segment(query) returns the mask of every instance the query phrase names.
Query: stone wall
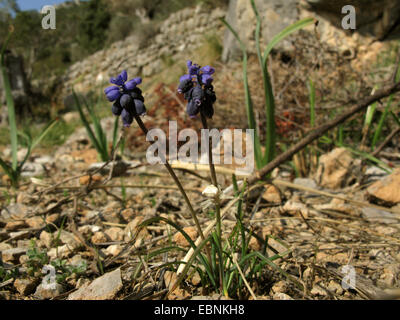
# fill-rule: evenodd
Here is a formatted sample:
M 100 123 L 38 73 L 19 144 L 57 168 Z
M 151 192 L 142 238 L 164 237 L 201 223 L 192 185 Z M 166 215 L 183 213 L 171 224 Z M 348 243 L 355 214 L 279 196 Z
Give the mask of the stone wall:
M 335 1 L 329 0 L 254 0 L 262 20 L 261 37 L 263 44 L 267 44 L 277 33 L 298 20 L 305 17 L 315 17 L 319 22 L 318 31 L 321 41 L 330 45 L 333 49 L 344 52 L 353 50 L 369 37 L 375 40 L 383 40 L 388 38 L 400 36 L 400 0 L 383 0 L 379 1 L 371 0 L 339 0 Z M 255 53 L 254 35 L 255 29 L 255 16 L 249 0 L 230 0 L 228 12 L 226 20 L 233 26 L 246 46 L 249 52 Z M 224 35 L 222 60 L 225 62 L 240 55 L 241 51 L 236 41 L 230 31 L 226 30 Z M 356 31 L 348 30 L 344 31 L 341 27 L 341 22 L 344 16 L 341 11 L 343 6 L 351 3 L 356 9 Z M 288 51 L 292 49 L 291 41 L 296 38 L 288 38 L 278 44 L 277 49 Z M 312 26 L 307 29 L 312 31 Z
M 131 36 L 121 41 L 113 43 L 111 47 L 97 52 L 84 60 L 72 65 L 66 73 L 63 82 L 63 96 L 70 94 L 70 89 L 74 86 L 75 90 L 83 92 L 88 89 L 93 88 L 96 82 L 105 82 L 109 77 L 114 76 L 120 73 L 122 69 L 126 69 L 131 77 L 140 75 L 146 77 L 156 74 L 163 66 L 163 57 L 173 57 L 180 54 L 181 56 L 186 51 L 190 51 L 201 45 L 205 41 L 204 35 L 214 33 L 222 39 L 223 31 L 223 26 L 219 19 L 226 14 L 225 10 L 218 8 L 211 11 L 205 7 L 201 6 L 197 6 L 194 8 L 187 8 L 173 14 L 159 26 L 160 32 L 153 38 L 148 41 L 148 45 L 144 48 L 139 48 L 138 42 L 136 36 Z

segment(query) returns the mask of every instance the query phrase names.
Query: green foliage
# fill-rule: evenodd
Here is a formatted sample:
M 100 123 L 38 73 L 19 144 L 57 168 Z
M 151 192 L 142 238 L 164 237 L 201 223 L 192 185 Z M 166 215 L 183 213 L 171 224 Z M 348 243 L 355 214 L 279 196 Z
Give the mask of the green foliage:
M 286 37 L 296 31 L 314 22 L 314 19 L 308 18 L 301 20 L 293 24 L 286 28 L 273 38 L 266 46 L 264 53 L 261 52 L 260 45 L 261 20 L 255 4 L 254 0 L 250 0 L 254 12 L 256 17 L 256 25 L 255 38 L 257 55 L 259 60 L 264 87 L 265 111 L 267 122 L 267 128 L 265 138 L 265 153 L 262 155 L 260 139 L 256 126 L 253 106 L 248 83 L 247 74 L 247 52 L 245 44 L 242 42 L 237 33 L 223 18 L 222 21 L 225 24 L 235 37 L 239 43 L 243 53 L 243 76 L 245 91 L 245 102 L 249 128 L 255 130 L 254 139 L 254 151 L 256 164 L 257 168 L 261 168 L 271 161 L 275 155 L 275 143 L 276 139 L 275 124 L 275 107 L 274 96 L 271 85 L 269 72 L 267 66 L 268 57 L 274 46 Z
M 0 12 L 7 14 L 18 12 L 20 10 L 16 0 L 0 0 Z
M 59 146 L 63 144 L 67 139 L 76 129 L 79 123 L 77 122 L 68 123 L 62 119 L 57 122 L 52 130 L 48 132 L 48 134 L 44 137 L 39 145 L 43 147 L 48 147 Z M 40 130 L 33 127 L 28 127 L 31 131 L 35 133 Z
M 28 259 L 26 263 L 28 268 L 27 270 L 28 274 L 28 275 L 33 276 L 39 272 L 40 273 L 44 265 L 48 264 L 49 260 L 46 251 L 42 251 L 37 248 L 36 246 L 36 242 L 32 240 L 31 242 L 31 246 L 28 250 L 27 253 Z
M 11 37 L 12 31 L 11 30 L 0 52 L 0 71 L 3 78 L 3 83 L 6 96 L 6 100 L 8 111 L 8 119 L 10 131 L 12 162 L 9 164 L 0 158 L 0 165 L 11 181 L 13 187 L 17 187 L 21 172 L 23 166 L 29 157 L 32 151 L 52 128 L 56 124 L 56 119 L 47 124 L 40 134 L 34 139 L 26 132 L 22 133 L 17 131 L 14 102 L 11 91 L 10 83 L 5 65 L 5 50 Z M 17 159 L 18 139 L 18 135 L 25 139 L 27 144 L 27 152 L 24 159 L 19 164 Z
M 49 263 L 49 258 L 45 250 L 41 250 L 36 247 L 36 243 L 32 239 L 30 249 L 27 251 L 28 259 L 26 263 L 28 268 L 27 271 L 28 275 L 32 276 L 36 276 L 41 274 L 43 267 Z M 59 283 L 63 283 L 69 277 L 73 274 L 82 275 L 87 269 L 87 265 L 85 261 L 75 266 L 67 264 L 67 260 L 58 258 L 50 262 L 50 264 L 56 269 L 56 281 Z
M 4 282 L 10 279 L 15 278 L 19 275 L 18 268 L 8 269 L 4 268 L 1 264 L 0 266 L 0 283 Z
M 216 231 L 213 232 L 196 246 L 187 233 L 178 225 L 172 221 L 161 217 L 154 217 L 143 222 L 139 227 L 142 228 L 155 222 L 163 222 L 168 224 L 178 231 L 187 240 L 194 252 L 190 259 L 186 262 L 184 268 L 177 281 L 176 287 L 186 278 L 188 274 L 198 273 L 200 277 L 203 289 L 214 291 L 221 291 L 225 296 L 237 299 L 241 299 L 248 295 L 242 274 L 245 276 L 245 280 L 251 285 L 256 282 L 260 281 L 265 273 L 265 267 L 268 266 L 274 269 L 280 273 L 302 290 L 302 285 L 273 262 L 273 261 L 288 255 L 291 251 L 286 244 L 276 238 L 273 238 L 289 250 L 269 257 L 266 254 L 269 236 L 265 239 L 261 239 L 252 233 L 245 225 L 243 208 L 244 194 L 246 187 L 245 182 L 240 190 L 235 182 L 237 178 L 234 178 L 234 185 L 236 192 L 237 203 L 236 218 L 236 224 L 228 237 L 222 243 Z M 166 252 L 181 251 L 186 253 L 185 249 L 175 246 L 170 246 L 147 253 L 144 257 L 146 261 Z M 259 240 L 264 243 L 261 251 L 254 251 L 248 246 L 252 237 L 256 237 Z M 166 267 L 170 268 L 185 263 L 182 261 L 177 261 L 164 264 L 159 267 Z M 207 260 L 207 255 L 203 253 L 204 248 L 208 243 L 211 248 L 211 260 Z M 138 267 L 136 277 L 140 270 L 141 263 Z
M 40 13 L 32 10 L 33 11 L 22 11 L 18 12 L 13 21 L 13 24 L 15 28 L 15 31 L 13 36 L 13 40 L 11 44 L 20 48 L 24 47 L 25 48 L 35 49 L 39 46 L 41 41 L 45 34 L 42 32 L 31 32 L 41 25 L 42 17 Z
M 72 5 L 65 7 L 61 7 L 57 9 L 56 30 L 44 30 L 41 24 L 42 14 L 36 11 L 16 11 L 14 19 L 10 14 L 6 15 L 0 10 L 0 43 L 3 42 L 7 35 L 7 28 L 11 24 L 15 27 L 15 33 L 10 44 L 10 49 L 17 54 L 22 56 L 28 71 L 28 75 L 35 79 L 40 78 L 48 79 L 51 74 L 61 75 L 69 65 L 104 47 L 111 18 L 111 14 L 107 2 L 103 0 L 91 0 L 83 2 L 81 5 Z
M 74 274 L 80 275 L 84 273 L 87 269 L 87 264 L 86 262 L 82 262 L 77 265 L 78 266 L 69 265 L 67 264 L 67 260 L 65 259 L 56 259 L 50 262 L 50 264 L 56 269 L 56 279 L 57 283 L 61 283 L 65 282 L 67 278 Z
M 16 0 L 0 0 L 0 40 L 3 35 L 4 38 L 6 34 L 7 33 L 2 33 L 7 30 L 7 23 L 11 18 L 12 14 L 19 12 L 19 8 L 17 3 Z
M 109 152 L 108 148 L 108 144 L 105 132 L 101 126 L 99 118 L 96 113 L 91 106 L 87 102 L 85 98 L 83 100 L 87 113 L 90 117 L 93 123 L 94 131 L 93 131 L 82 107 L 80 99 L 73 90 L 73 94 L 80 117 L 83 124 L 93 145 L 97 151 L 102 161 L 106 161 L 111 160 L 111 155 L 113 151 Z M 119 121 L 119 117 L 115 117 L 114 127 L 113 131 L 113 135 L 112 150 L 114 150 L 117 142 L 117 134 Z
M 106 40 L 106 32 L 108 28 L 111 18 L 111 16 L 104 1 L 102 0 L 91 0 L 91 1 L 83 3 L 81 9 L 82 15 L 81 19 L 79 23 L 78 34 L 78 41 L 81 47 L 85 49 L 88 53 L 92 53 L 102 48 Z
M 381 136 L 384 124 L 391 111 L 391 106 L 393 99 L 393 95 L 390 95 L 386 104 L 384 111 L 381 116 L 378 123 L 375 133 L 374 133 L 371 145 L 372 149 L 374 149 Z M 400 68 L 399 68 L 396 75 L 395 76 L 395 80 L 397 83 L 400 79 Z

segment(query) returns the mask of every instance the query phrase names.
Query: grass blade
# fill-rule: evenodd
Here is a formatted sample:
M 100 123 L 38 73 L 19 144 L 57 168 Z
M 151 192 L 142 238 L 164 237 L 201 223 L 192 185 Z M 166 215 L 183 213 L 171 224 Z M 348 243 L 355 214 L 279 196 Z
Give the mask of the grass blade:
M 189 260 L 186 264 L 185 267 L 176 282 L 173 286 L 169 291 L 168 295 L 172 292 L 178 287 L 185 277 L 194 260 L 208 241 L 210 240 L 210 236 L 205 239 L 197 246 Z M 211 281 L 214 287 L 216 287 L 216 285 L 215 281 L 212 276 L 211 278 L 210 276 L 210 281 Z
M 74 90 L 72 90 L 73 94 L 80 117 L 82 122 L 85 127 L 89 137 L 93 145 L 100 155 L 102 154 L 102 149 L 99 143 L 84 114 L 83 111 L 82 107 L 78 98 Z
M 259 252 L 255 252 L 255 255 L 271 267 L 276 270 L 284 276 L 289 280 L 293 282 L 299 289 L 303 291 L 304 289 L 302 284 L 293 277 L 286 272 L 281 268 L 273 262 L 272 263 L 271 259 L 264 256 Z
M 392 169 L 382 161 L 377 158 L 366 152 L 360 151 L 350 147 L 345 146 L 341 146 L 345 148 L 356 155 L 360 156 L 372 162 L 376 163 L 377 166 L 388 173 L 392 173 Z
M 262 74 L 264 90 L 265 107 L 265 111 L 267 122 L 267 127 L 265 139 L 265 147 L 266 147 L 264 156 L 262 158 L 262 166 L 266 165 L 269 162 L 274 158 L 275 154 L 276 131 L 275 128 L 275 101 L 267 65 L 264 61 L 264 57 L 261 53 L 260 42 L 261 20 L 257 9 L 254 0 L 251 0 L 251 4 L 256 18 L 256 25 L 255 38 L 257 55 L 259 60 L 260 66 L 262 70 Z
M 273 38 L 268 44 L 264 52 L 263 59 L 264 66 L 265 65 L 266 65 L 268 57 L 274 46 L 282 40 L 291 34 L 311 24 L 316 22 L 315 18 L 306 18 L 298 21 L 291 25 L 287 27 L 278 34 L 275 36 Z
M 141 228 L 155 222 L 163 221 L 173 227 L 184 236 L 195 252 L 198 248 L 193 241 L 185 231 L 178 225 L 172 221 L 162 217 L 154 217 L 149 219 L 148 219 L 140 224 L 139 227 Z M 212 272 L 210 267 L 203 255 L 200 254 L 199 259 L 200 257 L 201 262 L 209 275 L 210 279 L 212 278 L 214 283 L 215 282 L 213 278 Z
M 54 127 L 58 122 L 58 118 L 55 119 L 51 121 L 46 125 L 38 136 L 34 138 L 31 146 L 32 151 L 42 140 Z
M 14 101 L 12 95 L 10 81 L 7 72 L 5 64 L 5 51 L 10 39 L 13 32 L 13 27 L 9 32 L 7 37 L 2 47 L 0 55 L 0 66 L 1 72 L 3 79 L 3 83 L 8 111 L 8 118 L 10 130 L 11 145 L 12 157 L 12 164 L 11 166 L 12 170 L 16 171 L 18 166 L 17 157 L 17 153 L 18 143 L 16 122 Z
M 92 120 L 97 140 L 100 146 L 102 151 L 100 154 L 102 161 L 107 161 L 109 158 L 107 148 L 107 141 L 106 136 L 102 128 L 99 120 L 92 107 L 87 103 L 86 99 L 84 99 L 84 103 L 87 110 Z
M 385 107 L 384 111 L 381 116 L 379 120 L 378 125 L 373 137 L 371 145 L 372 149 L 374 149 L 379 139 L 380 139 L 383 128 L 383 126 L 388 115 L 390 111 L 390 107 L 393 99 L 393 95 L 390 95 L 388 99 L 388 101 Z
M 244 44 L 237 33 L 232 27 L 225 19 L 221 18 L 222 23 L 224 23 L 234 36 L 239 43 L 243 54 L 243 77 L 245 96 L 245 101 L 248 124 L 249 128 L 254 130 L 254 151 L 257 169 L 262 167 L 261 149 L 258 131 L 256 125 L 253 106 L 252 102 L 248 83 L 247 70 L 247 53 L 246 48 Z
M 166 247 L 152 251 L 153 252 L 148 253 L 148 257 L 149 259 L 162 254 L 165 253 L 167 253 L 174 250 L 178 251 L 182 251 L 182 252 L 186 253 L 186 250 L 178 246 L 169 246 L 167 247 Z
M 392 102 L 393 98 L 393 95 L 390 95 L 388 99 L 388 101 L 383 114 L 382 114 L 378 124 L 377 130 L 375 132 L 373 139 L 371 146 L 373 150 L 374 149 L 380 137 L 382 130 L 384 122 L 386 119 L 386 118 L 390 111 L 390 106 Z M 400 81 L 400 68 L 397 68 L 397 71 L 395 76 L 394 79 L 396 83 Z

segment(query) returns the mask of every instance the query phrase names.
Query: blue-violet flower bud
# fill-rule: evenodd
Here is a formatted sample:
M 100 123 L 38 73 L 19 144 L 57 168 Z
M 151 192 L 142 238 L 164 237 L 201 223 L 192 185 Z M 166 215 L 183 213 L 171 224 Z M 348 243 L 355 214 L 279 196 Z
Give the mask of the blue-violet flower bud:
M 211 75 L 215 73 L 215 69 L 209 65 L 202 67 L 187 60 L 188 73 L 180 77 L 180 82 L 177 91 L 184 94 L 184 99 L 188 101 L 187 108 L 187 112 L 190 117 L 193 118 L 200 112 L 208 118 L 212 118 L 214 112 L 213 105 L 216 101 L 216 96 L 211 84 L 213 80 Z
M 133 121 L 134 115 L 143 115 L 147 112 L 144 103 L 144 98 L 141 90 L 137 87 L 143 80 L 139 77 L 127 81 L 127 73 L 124 69 L 117 77 L 110 79 L 110 83 L 114 84 L 113 86 L 107 87 L 104 91 L 108 100 L 115 103 L 112 106 L 112 113 L 117 116 L 121 115 L 124 127 L 129 127 Z

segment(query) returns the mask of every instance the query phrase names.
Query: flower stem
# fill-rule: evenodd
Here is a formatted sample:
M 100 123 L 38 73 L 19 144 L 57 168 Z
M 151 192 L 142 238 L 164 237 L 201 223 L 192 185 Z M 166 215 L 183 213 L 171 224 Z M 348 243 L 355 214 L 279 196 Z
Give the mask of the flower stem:
M 168 162 L 166 158 L 162 159 L 162 160 L 169 173 L 173 179 L 181 193 L 186 203 L 189 208 L 190 212 L 195 223 L 199 233 L 202 239 L 204 240 L 205 238 L 195 212 L 185 191 L 177 176 Z M 143 132 L 147 135 L 148 131 L 143 122 L 139 116 L 139 115 L 135 114 L 134 116 L 136 121 Z M 163 157 L 163 154 L 159 154 L 160 157 Z
M 219 242 L 218 244 L 222 251 L 222 237 L 221 220 L 220 207 L 220 203 L 219 192 L 214 199 L 216 210 L 216 220 L 217 238 Z M 209 135 L 208 148 L 208 155 L 209 163 L 211 178 L 213 185 L 219 190 L 214 163 L 213 164 L 212 145 L 212 140 Z M 220 261 L 219 266 L 220 281 L 221 291 L 223 287 L 223 261 Z M 208 130 L 207 120 L 204 114 L 200 111 L 202 123 L 204 130 Z

